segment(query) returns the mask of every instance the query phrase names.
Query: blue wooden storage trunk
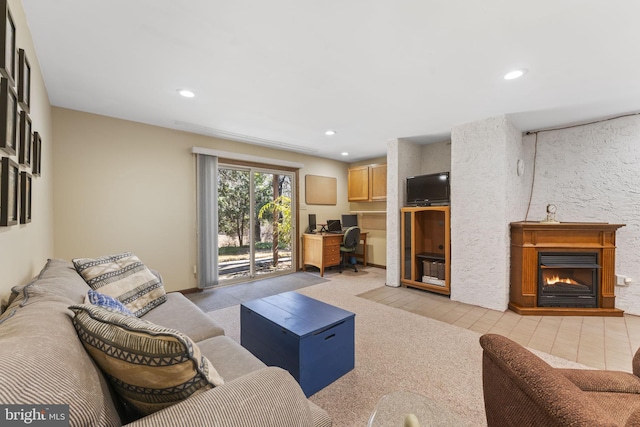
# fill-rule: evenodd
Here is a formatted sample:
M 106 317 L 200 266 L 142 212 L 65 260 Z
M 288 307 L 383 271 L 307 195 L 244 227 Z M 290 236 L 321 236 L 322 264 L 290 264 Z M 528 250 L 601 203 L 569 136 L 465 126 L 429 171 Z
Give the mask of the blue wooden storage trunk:
M 241 344 L 267 365 L 281 367 L 289 371 L 298 382 L 307 397 L 317 392 L 354 368 L 354 313 L 336 307 L 294 292 L 287 292 L 280 294 L 243 303 L 241 307 Z

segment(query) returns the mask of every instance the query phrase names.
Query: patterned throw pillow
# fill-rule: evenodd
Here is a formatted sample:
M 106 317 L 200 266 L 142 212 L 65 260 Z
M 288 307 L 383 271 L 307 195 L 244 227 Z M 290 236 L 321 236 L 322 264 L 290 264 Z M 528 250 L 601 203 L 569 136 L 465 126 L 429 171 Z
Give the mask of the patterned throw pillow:
M 112 309 L 120 312 L 127 315 L 133 315 L 121 302 L 114 298 L 100 293 L 96 291 L 90 289 L 87 295 L 87 299 L 91 304 L 106 308 Z
M 84 279 L 91 288 L 103 294 L 116 298 L 132 313 L 138 317 L 166 301 L 165 289 L 159 279 L 131 252 L 125 253 L 95 258 L 88 258 L 74 259 L 73 263 L 77 271 Z
M 195 343 L 182 333 L 130 316 L 93 305 L 75 305 L 68 307 L 75 313 L 73 324 L 85 348 L 109 379 L 117 394 L 142 415 L 147 415 L 186 399 L 191 396 L 223 384 L 223 380 L 207 358 L 203 356 Z

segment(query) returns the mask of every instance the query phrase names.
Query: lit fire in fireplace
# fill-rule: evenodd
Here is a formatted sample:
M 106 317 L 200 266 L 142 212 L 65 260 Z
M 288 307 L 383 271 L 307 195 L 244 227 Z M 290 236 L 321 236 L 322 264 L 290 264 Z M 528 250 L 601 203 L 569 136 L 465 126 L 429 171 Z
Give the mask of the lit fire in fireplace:
M 549 277 L 545 278 L 546 285 L 552 285 L 560 283 L 563 283 L 573 285 L 579 285 L 580 283 L 568 278 L 561 278 L 557 275 Z

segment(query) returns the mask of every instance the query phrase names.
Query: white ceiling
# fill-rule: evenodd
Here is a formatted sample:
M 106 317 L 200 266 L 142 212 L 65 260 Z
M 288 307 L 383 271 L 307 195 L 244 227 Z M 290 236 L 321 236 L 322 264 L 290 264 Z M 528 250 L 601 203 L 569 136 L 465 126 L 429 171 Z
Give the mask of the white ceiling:
M 523 132 L 640 111 L 640 1 L 634 0 L 333 0 L 55 0 L 22 0 L 52 105 L 176 129 L 256 143 L 349 162 L 386 155 L 386 142 L 400 137 L 428 143 L 448 139 L 452 126 L 507 113 Z M 524 77 L 509 82 L 502 75 L 519 66 L 530 70 Z M 193 90 L 197 97 L 186 100 L 176 93 L 181 87 Z M 323 134 L 328 128 L 338 132 L 330 138 Z

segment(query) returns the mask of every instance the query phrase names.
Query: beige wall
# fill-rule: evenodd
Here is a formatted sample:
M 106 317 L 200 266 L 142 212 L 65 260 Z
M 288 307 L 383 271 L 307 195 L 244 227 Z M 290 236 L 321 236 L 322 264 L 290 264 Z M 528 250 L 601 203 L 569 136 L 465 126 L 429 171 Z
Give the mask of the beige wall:
M 39 64 L 25 17 L 21 2 L 16 0 L 10 0 L 8 4 L 16 24 L 16 46 L 25 50 L 31 66 L 31 101 L 30 116 L 34 130 L 40 132 L 42 139 L 42 173 L 40 177 L 34 177 L 32 185 L 32 222 L 25 225 L 16 225 L 8 227 L 0 227 L 0 300 L 6 301 L 12 286 L 25 284 L 42 269 L 47 259 L 53 255 L 52 174 L 53 170 L 51 156 L 53 144 L 51 108 Z M 21 166 L 19 170 L 30 171 L 30 169 Z M 0 152 L 0 157 L 7 156 L 5 152 Z M 17 162 L 17 156 L 10 156 L 13 160 Z
M 300 201 L 300 231 L 307 227 L 307 213 L 316 213 L 319 220 L 337 216 L 349 210 L 347 199 L 347 163 L 235 142 L 54 107 L 53 114 L 55 139 L 54 164 L 55 256 L 64 259 L 87 256 L 92 257 L 123 251 L 133 251 L 148 265 L 161 271 L 168 290 L 177 290 L 197 287 L 193 270 L 196 260 L 195 160 L 190 148 L 195 146 L 260 156 L 271 163 L 266 159 L 278 159 L 305 164 L 299 173 Z M 305 205 L 304 176 L 307 174 L 337 177 L 337 206 Z

